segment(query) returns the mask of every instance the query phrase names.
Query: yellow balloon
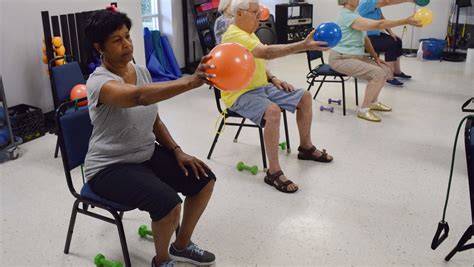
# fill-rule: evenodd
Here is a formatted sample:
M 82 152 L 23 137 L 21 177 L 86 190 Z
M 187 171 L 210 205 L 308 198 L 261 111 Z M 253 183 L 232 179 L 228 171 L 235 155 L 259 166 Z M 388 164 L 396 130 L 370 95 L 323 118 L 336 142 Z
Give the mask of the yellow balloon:
M 432 23 L 433 17 L 432 11 L 428 8 L 423 7 L 419 9 L 418 9 L 414 16 L 414 18 L 420 21 L 423 27 L 430 25 Z

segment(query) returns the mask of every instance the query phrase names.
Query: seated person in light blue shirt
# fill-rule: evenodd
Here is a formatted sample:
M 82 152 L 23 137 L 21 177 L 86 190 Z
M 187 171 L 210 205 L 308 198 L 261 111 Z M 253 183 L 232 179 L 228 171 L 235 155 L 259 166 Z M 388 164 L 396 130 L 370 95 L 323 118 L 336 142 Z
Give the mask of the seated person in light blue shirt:
M 401 38 L 396 35 L 390 28 L 385 29 L 386 33 L 380 30 L 373 30 L 366 32 L 376 52 L 380 53 L 385 52 L 385 61 L 392 71 L 395 77 L 386 81 L 390 84 L 400 86 L 404 84 L 396 78 L 410 79 L 412 77 L 406 74 L 401 71 L 400 62 L 400 57 L 403 53 L 402 48 L 402 43 Z M 374 20 L 381 20 L 385 18 L 382 12 L 381 7 L 403 3 L 414 3 L 416 0 L 360 0 L 358 9 L 358 13 L 363 17 Z
M 370 40 L 365 33 L 366 31 L 386 29 L 407 24 L 420 27 L 422 23 L 411 16 L 404 19 L 396 20 L 373 20 L 361 17 L 356 11 L 359 4 L 359 0 L 338 0 L 338 4 L 343 6 L 335 22 L 340 26 L 342 34 L 342 38 L 338 45 L 331 50 L 329 58 L 329 63 L 332 69 L 343 74 L 365 80 L 367 80 L 367 86 L 365 92 L 364 100 L 357 114 L 359 118 L 375 122 L 381 121 L 380 117 L 376 115 L 373 111 L 392 111 L 391 107 L 383 104 L 378 100 L 379 95 L 387 79 L 393 79 L 393 73 L 388 67 L 384 61 L 380 60 L 372 45 Z M 369 52 L 370 56 L 366 55 L 365 50 Z

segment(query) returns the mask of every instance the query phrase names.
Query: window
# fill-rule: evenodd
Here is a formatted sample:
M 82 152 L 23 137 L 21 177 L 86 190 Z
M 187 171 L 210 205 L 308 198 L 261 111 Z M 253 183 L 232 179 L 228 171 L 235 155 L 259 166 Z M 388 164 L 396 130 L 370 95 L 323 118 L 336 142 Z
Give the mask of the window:
M 158 0 L 141 0 L 141 9 L 142 15 L 143 27 L 147 27 L 151 30 L 159 30 L 159 21 L 158 4 Z

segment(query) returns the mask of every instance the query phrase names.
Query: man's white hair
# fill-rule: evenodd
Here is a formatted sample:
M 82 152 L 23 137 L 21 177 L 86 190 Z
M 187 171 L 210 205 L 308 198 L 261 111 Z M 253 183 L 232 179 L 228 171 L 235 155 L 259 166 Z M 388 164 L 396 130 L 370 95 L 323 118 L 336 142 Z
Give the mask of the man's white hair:
M 232 0 L 231 9 L 233 16 L 236 16 L 238 10 L 248 10 L 250 5 L 250 3 L 255 3 L 259 4 L 259 0 Z
M 218 11 L 221 13 L 223 13 L 226 9 L 231 3 L 232 0 L 220 0 L 218 8 Z

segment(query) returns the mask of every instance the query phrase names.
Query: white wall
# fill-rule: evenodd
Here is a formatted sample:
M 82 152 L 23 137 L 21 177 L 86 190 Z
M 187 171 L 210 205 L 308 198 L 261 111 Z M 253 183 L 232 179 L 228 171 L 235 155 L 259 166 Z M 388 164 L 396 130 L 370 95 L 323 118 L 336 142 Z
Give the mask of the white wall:
M 39 107 L 45 112 L 53 110 L 53 106 L 50 82 L 47 72 L 47 68 L 42 61 L 42 49 L 43 31 L 40 11 L 49 11 L 50 15 L 55 15 L 100 9 L 108 5 L 112 2 L 118 2 L 119 9 L 128 14 L 133 23 L 131 34 L 134 44 L 134 57 L 138 64 L 145 64 L 140 0 L 124 0 L 120 1 L 102 0 L 0 0 L 0 49 L 0 71 L 2 75 L 9 106 L 23 103 Z

